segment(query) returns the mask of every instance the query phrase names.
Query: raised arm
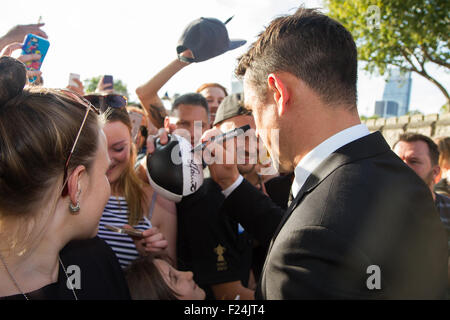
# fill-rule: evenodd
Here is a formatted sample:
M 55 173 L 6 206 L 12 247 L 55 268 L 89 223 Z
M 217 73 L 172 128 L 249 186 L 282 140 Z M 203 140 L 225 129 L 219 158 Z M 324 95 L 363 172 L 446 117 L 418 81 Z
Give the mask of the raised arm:
M 0 51 L 9 44 L 17 42 L 18 43 L 22 43 L 26 35 L 30 33 L 40 36 L 47 39 L 47 34 L 41 29 L 45 24 L 40 22 L 40 24 L 18 25 L 12 28 L 4 35 L 0 39 Z
M 150 107 L 152 105 L 158 107 L 164 107 L 163 103 L 158 95 L 158 91 L 178 72 L 189 64 L 181 61 L 177 58 L 170 63 L 148 81 L 136 89 L 136 93 L 141 103 L 150 115 L 151 114 Z M 192 54 L 190 50 L 187 50 L 181 54 L 183 56 L 192 57 Z

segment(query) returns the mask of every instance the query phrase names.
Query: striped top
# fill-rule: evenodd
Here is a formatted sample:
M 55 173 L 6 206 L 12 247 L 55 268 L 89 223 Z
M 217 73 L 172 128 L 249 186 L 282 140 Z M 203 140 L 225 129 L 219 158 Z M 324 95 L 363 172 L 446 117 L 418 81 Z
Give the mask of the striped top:
M 125 197 L 110 196 L 100 220 L 99 227 L 98 236 L 104 240 L 112 249 L 116 255 L 122 268 L 126 267 L 134 260 L 139 257 L 139 254 L 134 243 L 134 242 L 130 236 L 109 230 L 104 226 L 108 224 L 117 227 L 123 227 L 123 225 L 128 224 L 128 220 L 129 216 L 128 207 Z M 152 227 L 151 221 L 150 220 L 153 212 L 156 196 L 156 192 L 154 192 L 152 197 L 149 215 L 140 220 L 138 224 L 132 227 L 138 230 L 143 231 Z

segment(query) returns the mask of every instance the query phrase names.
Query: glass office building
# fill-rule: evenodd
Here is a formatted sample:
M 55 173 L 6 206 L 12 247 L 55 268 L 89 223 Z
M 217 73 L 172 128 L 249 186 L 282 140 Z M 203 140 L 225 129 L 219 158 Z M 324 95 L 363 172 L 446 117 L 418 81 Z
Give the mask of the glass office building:
M 399 70 L 391 70 L 390 74 L 385 85 L 383 95 L 383 100 L 375 102 L 375 114 L 383 117 L 402 116 L 409 112 L 409 107 L 412 81 L 411 76 L 411 72 L 407 72 L 402 75 Z

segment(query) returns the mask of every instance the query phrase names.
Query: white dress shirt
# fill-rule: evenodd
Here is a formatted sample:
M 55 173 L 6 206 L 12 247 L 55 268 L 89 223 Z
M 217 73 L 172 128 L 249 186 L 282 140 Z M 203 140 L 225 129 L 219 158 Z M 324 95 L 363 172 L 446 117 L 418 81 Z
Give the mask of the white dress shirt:
M 343 146 L 358 139 L 370 134 L 370 132 L 365 124 L 359 124 L 343 130 L 330 137 L 317 146 L 306 155 L 302 159 L 295 168 L 294 173 L 295 177 L 293 183 L 291 191 L 294 199 L 311 173 L 332 153 Z M 227 197 L 242 183 L 243 177 L 240 175 L 236 181 L 228 188 L 221 192 Z
M 345 145 L 371 133 L 364 124 L 359 124 L 343 130 L 327 139 L 317 146 L 301 159 L 294 171 L 295 177 L 292 186 L 292 195 L 294 199 L 309 176 L 330 154 Z

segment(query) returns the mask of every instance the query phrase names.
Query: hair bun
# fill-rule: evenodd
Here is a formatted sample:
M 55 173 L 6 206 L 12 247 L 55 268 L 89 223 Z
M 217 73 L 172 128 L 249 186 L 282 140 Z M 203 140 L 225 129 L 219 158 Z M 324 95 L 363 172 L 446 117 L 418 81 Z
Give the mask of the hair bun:
M 25 86 L 26 82 L 26 69 L 24 64 L 18 60 L 8 56 L 2 56 L 0 59 L 0 105 L 6 104 L 7 102 L 20 94 Z

